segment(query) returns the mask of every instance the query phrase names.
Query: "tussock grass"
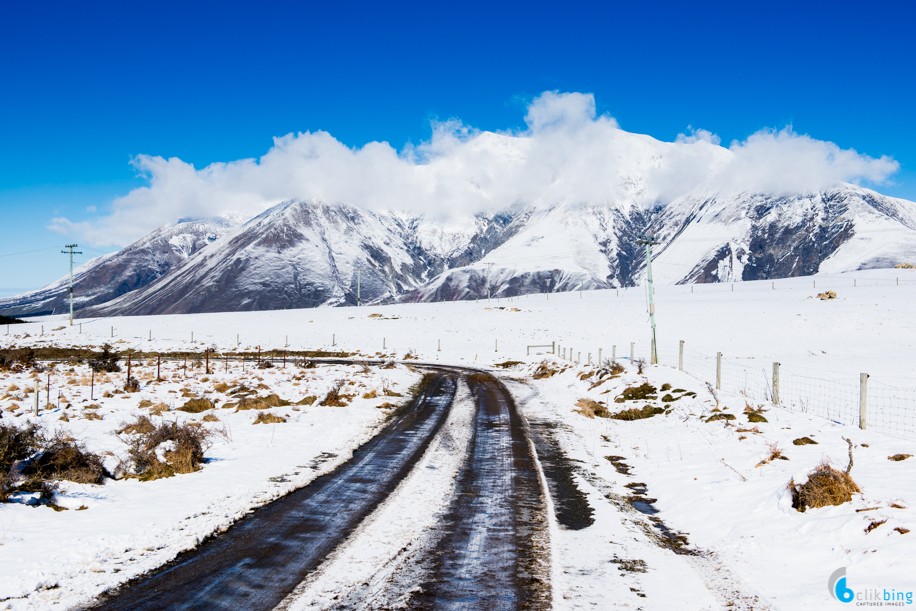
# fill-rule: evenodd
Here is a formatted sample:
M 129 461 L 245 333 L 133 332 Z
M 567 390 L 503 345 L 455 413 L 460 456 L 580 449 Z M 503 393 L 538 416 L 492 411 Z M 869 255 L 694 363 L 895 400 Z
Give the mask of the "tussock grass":
M 274 414 L 270 412 L 259 412 L 256 418 L 253 422 L 253 424 L 262 424 L 285 423 L 286 419 L 280 416 Z
M 714 414 L 705 420 L 707 423 L 720 420 L 731 421 L 736 419 L 735 415 L 723 412 Z
M 153 432 L 156 428 L 154 424 L 150 421 L 148 417 L 142 415 L 137 418 L 136 422 L 124 424 L 121 428 L 116 431 L 119 434 L 145 434 Z
M 819 443 L 806 436 L 793 440 L 793 445 L 799 446 L 806 445 L 816 445 Z
M 903 461 L 913 456 L 909 454 L 897 454 L 888 457 L 888 460 L 893 461 Z
M 610 418 L 620 420 L 630 421 L 649 418 L 658 414 L 665 413 L 665 408 L 657 407 L 647 405 L 642 408 L 632 408 L 627 410 L 623 410 L 609 416 Z
M 191 413 L 200 413 L 214 408 L 215 406 L 211 400 L 204 398 L 196 398 L 186 402 L 182 407 L 176 408 L 180 411 Z
M 632 400 L 650 400 L 656 398 L 657 388 L 646 382 L 641 385 L 629 387 L 624 390 L 622 394 L 615 399 L 615 403 L 621 403 Z
M 204 460 L 204 453 L 209 446 L 207 441 L 211 433 L 204 428 L 187 424 L 181 426 L 176 422 L 163 423 L 151 431 L 134 435 L 125 441 L 128 446 L 128 457 L 125 466 L 128 471 L 124 476 L 147 481 L 168 477 L 176 474 L 191 473 L 199 470 Z
M 270 408 L 271 406 L 259 399 L 255 398 L 243 398 L 238 402 L 236 412 L 254 409 L 259 410 L 265 410 Z
M 596 416 L 604 418 L 610 417 L 610 414 L 604 405 L 590 399 L 582 398 L 577 401 L 576 406 L 580 408 L 574 411 L 583 415 L 589 418 L 595 418 Z
M 318 397 L 311 395 L 303 398 L 303 399 L 296 403 L 296 405 L 300 405 L 310 406 L 315 403 Z
M 551 377 L 559 372 L 560 369 L 552 367 L 552 364 L 545 360 L 541 362 L 532 375 L 533 379 L 543 379 Z
M 363 394 L 362 397 L 364 399 L 373 399 L 377 397 L 377 393 L 374 389 L 373 391 Z
M 494 367 L 505 369 L 516 366 L 525 364 L 522 361 L 516 361 L 508 360 L 501 363 L 494 364 Z
M 816 467 L 808 476 L 808 481 L 801 485 L 797 485 L 791 480 L 788 487 L 792 490 L 793 500 L 793 508 L 803 513 L 808 508 L 816 508 L 839 505 L 851 501 L 852 495 L 861 491 L 849 474 L 835 469 L 825 462 Z

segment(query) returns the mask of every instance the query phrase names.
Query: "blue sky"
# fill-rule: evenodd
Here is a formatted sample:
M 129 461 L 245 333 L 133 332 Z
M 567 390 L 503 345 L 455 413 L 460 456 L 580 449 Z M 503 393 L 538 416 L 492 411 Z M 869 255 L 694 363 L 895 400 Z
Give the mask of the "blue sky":
M 551 90 L 593 93 L 599 114 L 611 114 L 623 129 L 671 141 L 690 126 L 715 132 L 725 145 L 767 127 L 794 126 L 794 131 L 875 157 L 891 155 L 902 167 L 880 191 L 916 201 L 916 139 L 913 26 L 916 16 L 913 3 L 874 2 L 866 4 L 775 2 L 715 3 L 455 3 L 153 3 L 4 3 L 0 8 L 0 203 L 5 221 L 0 257 L 0 295 L 41 286 L 65 274 L 67 258 L 58 251 L 69 239 L 46 228 L 59 215 L 77 222 L 106 212 L 114 198 L 146 183 L 128 163 L 137 154 L 178 157 L 200 169 L 210 163 L 264 155 L 276 135 L 324 129 L 349 147 L 385 140 L 398 149 L 430 139 L 430 121 L 456 117 L 479 130 L 524 129 L 525 107 L 538 93 Z M 82 243 L 83 260 L 111 248 Z M 28 256 L 13 253 L 48 248 Z

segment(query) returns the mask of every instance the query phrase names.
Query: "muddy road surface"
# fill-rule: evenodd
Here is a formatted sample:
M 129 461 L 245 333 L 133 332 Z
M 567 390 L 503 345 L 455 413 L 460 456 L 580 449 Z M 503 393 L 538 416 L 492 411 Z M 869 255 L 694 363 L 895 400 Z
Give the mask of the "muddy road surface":
M 429 610 L 507 611 L 521 609 L 545 609 L 550 607 L 547 521 L 543 491 L 526 426 L 509 392 L 497 378 L 482 374 L 472 374 L 465 377 L 477 405 L 473 434 L 467 461 L 459 476 L 457 488 L 434 552 L 428 579 L 411 601 L 410 608 Z
M 255 511 L 225 532 L 206 541 L 194 550 L 184 553 L 160 569 L 125 585 L 92 608 L 100 610 L 140 611 L 157 609 L 184 610 L 266 610 L 274 608 L 287 595 L 394 490 L 423 452 L 443 422 L 456 391 L 457 375 L 439 370 L 427 378 L 424 387 L 410 406 L 404 409 L 376 436 L 357 450 L 352 458 L 333 472 L 318 478 L 307 486 Z

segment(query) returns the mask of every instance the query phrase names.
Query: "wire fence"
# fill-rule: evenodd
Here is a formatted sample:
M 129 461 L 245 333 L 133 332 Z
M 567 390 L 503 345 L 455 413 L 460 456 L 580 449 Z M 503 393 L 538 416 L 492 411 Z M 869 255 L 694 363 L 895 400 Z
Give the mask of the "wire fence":
M 682 370 L 693 377 L 716 388 L 746 396 L 749 402 L 778 400 L 779 405 L 790 410 L 811 414 L 845 425 L 860 426 L 861 380 L 838 376 L 832 379 L 811 375 L 808 371 L 796 368 L 779 367 L 777 384 L 774 388 L 774 372 L 772 368 L 751 365 L 732 359 L 702 353 L 684 345 L 683 353 L 679 347 L 658 346 L 658 361 L 660 365 Z M 877 381 L 867 381 L 865 388 L 865 428 L 900 438 L 916 439 L 916 379 L 913 388 L 905 388 L 888 385 Z M 650 342 L 634 342 L 634 358 L 649 360 L 651 349 Z M 626 344 L 622 355 L 618 345 L 617 358 L 630 358 L 630 344 Z M 778 390 L 777 398 L 773 388 Z

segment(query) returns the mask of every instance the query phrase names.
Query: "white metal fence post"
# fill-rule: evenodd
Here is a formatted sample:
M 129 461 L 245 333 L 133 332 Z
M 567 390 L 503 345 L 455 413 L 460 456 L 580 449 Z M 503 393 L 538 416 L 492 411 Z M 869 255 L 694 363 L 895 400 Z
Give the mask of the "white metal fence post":
M 866 428 L 866 418 L 867 396 L 867 381 L 870 375 L 866 373 L 860 373 L 860 399 L 859 422 L 860 429 L 865 430 Z
M 719 390 L 721 389 L 721 377 L 722 357 L 722 353 L 717 351 L 716 363 L 717 361 L 716 370 L 716 389 Z
M 780 387 L 779 372 L 780 362 L 773 362 L 773 403 L 778 405 L 780 402 Z
M 679 345 L 679 359 L 678 364 L 679 362 L 678 368 L 680 371 L 684 371 L 684 344 L 685 344 L 684 340 L 680 340 Z

